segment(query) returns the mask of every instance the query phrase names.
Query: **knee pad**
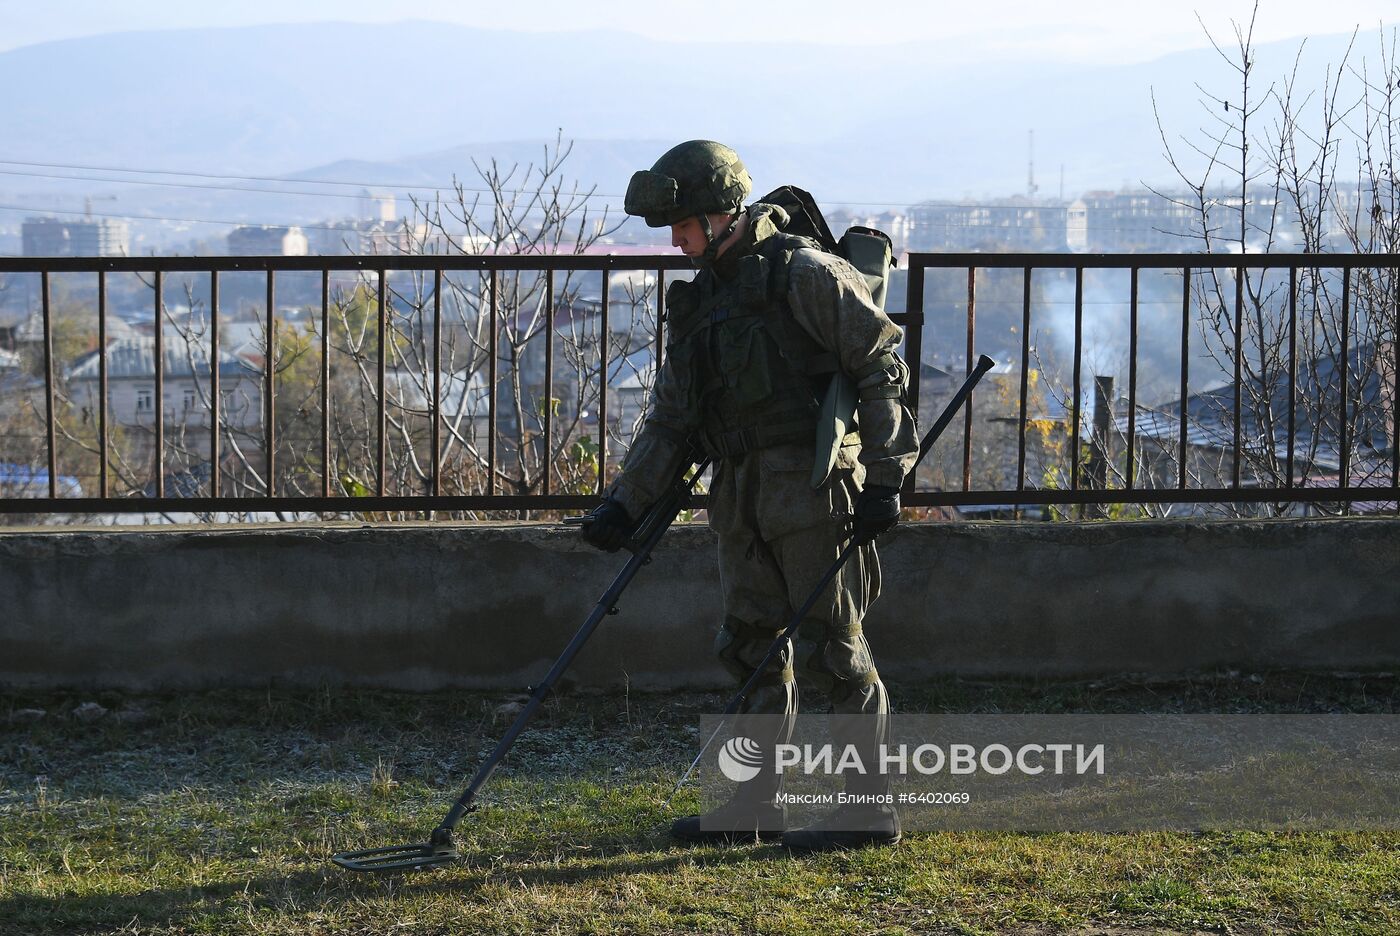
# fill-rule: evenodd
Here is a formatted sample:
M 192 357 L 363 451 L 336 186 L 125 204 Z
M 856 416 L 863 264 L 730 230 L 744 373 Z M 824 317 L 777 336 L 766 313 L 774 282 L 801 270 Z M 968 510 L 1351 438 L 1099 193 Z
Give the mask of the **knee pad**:
M 737 680 L 746 681 L 780 634 L 780 629 L 757 626 L 727 616 L 718 633 L 714 644 L 716 656 L 725 667 Z M 790 642 L 768 667 L 767 674 L 757 685 L 766 686 L 793 682 L 792 650 Z
M 796 643 L 795 655 L 802 672 L 838 706 L 854 694 L 878 682 L 879 678 L 867 643 L 857 623 L 852 630 L 833 634 L 827 626 L 808 628 L 805 621 Z

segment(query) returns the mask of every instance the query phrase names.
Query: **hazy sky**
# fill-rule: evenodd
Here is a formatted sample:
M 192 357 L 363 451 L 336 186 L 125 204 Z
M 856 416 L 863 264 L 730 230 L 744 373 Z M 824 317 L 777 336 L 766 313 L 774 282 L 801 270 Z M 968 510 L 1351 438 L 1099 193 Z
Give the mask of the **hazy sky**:
M 934 0 L 891 0 L 878 4 L 833 0 L 723 0 L 683 3 L 660 0 L 530 0 L 524 3 L 472 0 L 244 0 L 231 3 L 190 3 L 186 0 L 0 0 L 0 51 L 34 43 L 119 31 L 335 20 L 377 22 L 411 19 L 439 20 L 483 28 L 530 31 L 623 30 L 666 41 L 787 39 L 811 43 L 885 43 L 919 39 L 957 39 L 962 52 L 1082 62 L 1129 62 L 1206 44 L 1195 14 L 1198 9 L 1210 29 L 1227 36 L 1231 19 L 1247 21 L 1255 0 L 1157 0 L 1151 4 L 1119 0 L 979 0 L 975 3 Z M 1396 0 L 1261 0 L 1257 41 L 1373 28 L 1390 14 L 1387 26 L 1400 18 Z

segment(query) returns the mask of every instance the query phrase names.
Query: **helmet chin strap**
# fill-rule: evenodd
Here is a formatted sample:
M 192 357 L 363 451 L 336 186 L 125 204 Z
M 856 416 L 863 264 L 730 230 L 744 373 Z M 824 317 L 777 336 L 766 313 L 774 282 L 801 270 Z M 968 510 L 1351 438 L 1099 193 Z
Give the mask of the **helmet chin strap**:
M 700 257 L 693 258 L 692 263 L 698 269 L 705 269 L 712 266 L 717 258 L 720 245 L 724 243 L 734 232 L 743 213 L 733 215 L 728 226 L 719 236 L 715 236 L 708 215 L 702 213 L 697 215 L 707 240 L 707 248 Z

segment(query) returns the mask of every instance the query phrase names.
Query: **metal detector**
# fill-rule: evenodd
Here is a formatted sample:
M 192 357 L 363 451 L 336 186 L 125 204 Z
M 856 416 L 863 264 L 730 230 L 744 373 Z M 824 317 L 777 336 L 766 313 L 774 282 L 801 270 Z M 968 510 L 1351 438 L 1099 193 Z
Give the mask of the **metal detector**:
M 651 561 L 651 552 L 684 506 L 710 462 L 704 458 L 690 474 L 686 465 L 663 497 L 646 512 L 626 547 L 632 555 L 529 699 L 519 715 L 426 842 L 336 853 L 331 860 L 350 871 L 386 873 L 424 869 L 451 863 L 460 856 L 453 840 L 453 831 L 464 815 L 475 810 L 475 799 L 560 678 L 606 615 L 617 613 L 616 602 L 638 571 Z M 858 546 L 854 539 L 845 546 L 837 560 L 750 677 L 724 711 L 726 716 L 737 711 L 769 664 L 779 654 L 808 611 Z M 970 395 L 973 388 L 994 362 L 984 355 L 919 445 L 920 461 Z M 714 739 L 713 734 L 672 791 L 680 789 Z M 589 517 L 567 518 L 565 523 L 587 523 Z

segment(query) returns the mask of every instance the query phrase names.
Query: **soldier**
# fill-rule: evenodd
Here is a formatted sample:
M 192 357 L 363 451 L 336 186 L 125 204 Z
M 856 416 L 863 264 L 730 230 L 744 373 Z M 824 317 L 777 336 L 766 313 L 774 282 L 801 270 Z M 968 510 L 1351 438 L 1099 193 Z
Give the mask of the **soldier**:
M 744 712 L 784 715 L 787 726 L 798 708 L 795 668 L 826 694 L 835 714 L 869 716 L 859 742 L 867 749 L 885 737 L 889 702 L 861 628 L 862 617 L 879 592 L 879 566 L 873 540 L 899 520 L 899 487 L 917 457 L 916 426 L 904 399 L 909 370 L 895 352 L 903 334 L 872 301 L 865 279 L 851 265 L 806 239 L 782 233 L 789 215 L 777 205 L 743 205 L 751 190 L 750 177 L 734 150 L 710 141 L 688 141 L 669 150 L 649 170 L 633 174 L 624 209 L 653 227 L 670 226 L 673 242 L 700 270 L 692 282 L 674 282 L 667 291 L 667 352 L 656 376 L 649 413 L 614 482 L 582 533 L 595 547 L 616 551 L 696 446 L 714 459 L 708 518 L 719 539 L 719 564 L 725 616 L 715 643 L 718 658 L 742 684 L 853 535 L 862 544 L 799 628 L 798 637 L 752 692 Z M 730 842 L 781 835 L 785 846 L 805 850 L 898 842 L 901 833 L 896 810 L 886 806 L 846 806 L 812 827 L 784 832 L 785 808 L 775 800 L 782 779 L 765 772 L 715 811 L 676 820 L 671 833 L 682 840 Z M 824 391 L 839 370 L 856 386 L 858 431 L 834 441 L 839 448 L 831 472 L 813 472 Z M 847 777 L 847 793 L 888 793 L 886 777 Z

